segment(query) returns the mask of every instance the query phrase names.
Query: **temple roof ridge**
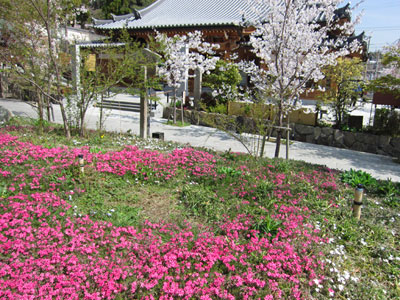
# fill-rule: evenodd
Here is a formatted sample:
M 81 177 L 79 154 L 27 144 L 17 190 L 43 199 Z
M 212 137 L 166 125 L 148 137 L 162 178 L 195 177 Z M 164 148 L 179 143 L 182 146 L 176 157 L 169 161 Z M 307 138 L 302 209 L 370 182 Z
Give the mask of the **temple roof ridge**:
M 138 11 L 136 10 L 129 14 L 118 16 L 112 14 L 113 20 L 112 22 L 105 21 L 95 24 L 95 28 L 100 29 L 109 30 L 125 28 L 130 29 L 143 29 L 166 28 L 189 27 L 212 26 L 239 26 L 244 25 L 249 26 L 254 20 L 258 19 L 268 11 L 269 7 L 262 3 L 256 2 L 252 3 L 245 0 L 158 0 L 149 6 Z M 350 5 L 348 4 L 335 10 L 335 18 L 350 18 Z M 324 22 L 325 15 L 322 13 L 316 22 Z
M 254 5 L 244 0 L 159 0 L 145 8 L 130 14 L 119 16 L 113 15 L 113 23 L 95 24 L 95 27 L 99 29 L 122 29 L 120 28 L 144 29 L 177 27 L 209 26 L 222 25 L 230 25 L 239 26 L 243 21 L 243 15 L 247 19 L 254 19 L 255 15 L 253 8 Z M 263 11 L 267 8 L 261 4 L 256 4 Z
M 116 15 L 111 13 L 111 15 L 113 19 L 114 22 L 117 21 L 125 20 L 133 18 L 133 20 L 140 19 L 141 17 L 141 15 L 139 11 L 135 9 L 133 9 L 132 13 L 121 15 Z
M 99 25 L 103 25 L 111 23 L 115 22 L 114 21 L 110 19 L 109 20 L 97 19 L 93 17 L 92 18 L 93 22 L 95 26 Z

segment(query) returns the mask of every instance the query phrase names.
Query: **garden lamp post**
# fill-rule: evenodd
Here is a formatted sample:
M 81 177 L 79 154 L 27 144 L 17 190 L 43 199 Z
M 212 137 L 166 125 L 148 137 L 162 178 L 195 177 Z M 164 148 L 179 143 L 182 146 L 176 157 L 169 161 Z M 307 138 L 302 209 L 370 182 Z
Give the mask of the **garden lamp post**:
M 81 173 L 83 174 L 84 172 L 84 161 L 83 154 L 79 154 L 78 157 L 78 161 L 80 168 Z
M 363 204 L 363 198 L 364 188 L 362 184 L 358 184 L 355 190 L 355 196 L 353 204 L 353 216 L 358 220 L 360 219 L 361 213 L 361 207 Z

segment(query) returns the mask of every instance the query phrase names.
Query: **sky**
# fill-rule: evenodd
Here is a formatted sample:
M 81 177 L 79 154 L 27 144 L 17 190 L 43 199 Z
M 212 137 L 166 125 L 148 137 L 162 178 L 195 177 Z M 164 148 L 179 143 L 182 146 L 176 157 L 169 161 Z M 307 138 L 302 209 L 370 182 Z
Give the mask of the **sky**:
M 400 39 L 400 0 L 364 0 L 360 5 L 358 9 L 353 12 L 353 16 L 359 14 L 363 9 L 363 14 L 361 18 L 361 22 L 356 27 L 356 34 L 358 34 L 365 30 L 366 36 L 371 36 L 369 51 L 375 51 L 384 47 L 391 45 L 395 42 Z M 350 5 L 354 5 L 359 2 L 352 1 Z

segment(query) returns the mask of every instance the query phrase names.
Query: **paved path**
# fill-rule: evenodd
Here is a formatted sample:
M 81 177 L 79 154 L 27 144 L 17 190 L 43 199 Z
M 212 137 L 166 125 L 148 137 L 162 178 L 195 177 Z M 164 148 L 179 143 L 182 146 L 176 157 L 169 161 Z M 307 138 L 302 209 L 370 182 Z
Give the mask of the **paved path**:
M 384 156 L 325 146 L 294 141 L 290 148 L 290 159 L 301 160 L 316 164 L 326 165 L 330 168 L 343 170 L 356 169 L 360 169 L 372 174 L 375 178 L 384 179 L 390 178 L 394 181 L 400 182 L 400 165 L 393 162 L 392 158 Z M 247 152 L 244 146 L 228 134 L 212 128 L 193 125 L 181 128 L 166 125 L 166 120 L 161 118 L 162 107 L 160 105 L 157 110 L 155 117 L 151 119 L 151 132 L 155 132 L 159 131 L 164 132 L 165 140 L 183 143 L 188 143 L 193 146 L 205 147 L 221 151 L 231 150 L 237 152 Z M 139 113 L 128 112 L 113 110 L 108 110 L 105 125 L 106 130 L 110 131 L 125 132 L 129 130 L 135 134 L 139 134 Z M 27 104 L 20 101 L 8 99 L 0 99 L 0 105 L 10 110 L 14 115 L 21 116 L 36 117 L 36 112 Z M 86 123 L 88 128 L 96 129 L 98 121 L 99 109 L 93 107 L 88 110 Z M 269 157 L 273 157 L 275 148 L 275 143 L 267 143 L 265 152 L 265 156 Z M 61 115 L 59 111 L 59 107 L 55 104 L 54 108 L 55 114 L 55 121 L 61 124 Z M 281 147 L 281 157 L 285 157 L 285 146 Z M 138 101 L 133 96 L 131 100 Z

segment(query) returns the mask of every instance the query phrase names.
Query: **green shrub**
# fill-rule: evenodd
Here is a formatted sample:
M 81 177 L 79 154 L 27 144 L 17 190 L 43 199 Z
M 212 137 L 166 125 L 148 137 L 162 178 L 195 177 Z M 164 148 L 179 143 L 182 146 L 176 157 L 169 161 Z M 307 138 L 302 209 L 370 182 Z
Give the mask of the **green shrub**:
M 381 108 L 383 109 L 378 109 L 375 111 L 374 120 L 374 132 L 378 134 L 384 134 L 393 136 L 397 136 L 400 135 L 400 113 L 397 112 L 393 110 L 385 109 L 387 108 Z
M 347 171 L 346 171 L 341 174 L 341 178 L 342 182 L 346 183 L 353 187 L 356 187 L 361 184 L 362 185 L 366 188 L 371 190 L 375 188 L 377 180 L 371 176 L 371 174 L 361 170 L 357 170 L 351 169 Z
M 203 86 L 209 87 L 213 90 L 222 90 L 222 93 L 221 93 L 215 97 L 217 102 L 217 103 L 226 104 L 230 100 L 238 96 L 238 88 L 240 83 L 242 79 L 238 66 L 232 63 L 223 60 L 219 60 L 216 65 L 215 69 L 208 75 L 204 75 Z
M 281 227 L 282 223 L 281 221 L 273 218 L 267 215 L 259 219 L 252 225 L 251 229 L 259 231 L 259 235 L 264 236 L 268 236 L 270 240 L 275 237 L 278 232 L 278 229 Z
M 376 190 L 377 193 L 384 196 L 383 203 L 391 207 L 400 207 L 400 183 L 393 183 L 390 179 L 388 180 L 377 183 Z
M 217 173 L 220 174 L 225 174 L 227 176 L 236 177 L 241 175 L 242 173 L 241 171 L 237 170 L 234 169 L 230 167 L 226 167 L 222 166 L 217 169 Z
M 181 105 L 182 101 L 180 100 L 176 100 L 175 104 L 176 108 L 181 108 Z M 171 107 L 173 107 L 173 102 L 171 102 Z
M 226 105 L 221 103 L 222 104 L 217 104 L 216 106 L 212 106 L 208 107 L 208 111 L 212 113 L 227 114 L 227 107 Z

